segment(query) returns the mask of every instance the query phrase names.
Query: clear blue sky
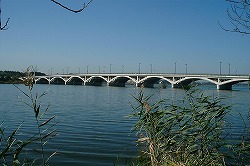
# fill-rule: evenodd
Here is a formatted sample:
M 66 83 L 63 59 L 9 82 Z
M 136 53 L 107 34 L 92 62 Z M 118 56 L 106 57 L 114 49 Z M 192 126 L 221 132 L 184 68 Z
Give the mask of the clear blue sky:
M 13 70 L 22 71 L 30 65 L 37 66 L 38 70 L 47 73 L 53 67 L 53 73 L 62 73 L 63 69 L 66 74 L 67 66 L 70 72 L 78 72 L 80 67 L 81 72 L 86 72 L 87 64 L 90 72 L 98 72 L 98 65 L 102 71 L 109 72 L 111 63 L 112 72 L 121 72 L 124 65 L 124 72 L 137 72 L 140 64 L 141 72 L 150 72 L 150 64 L 152 64 L 154 72 L 162 72 L 173 73 L 176 61 L 177 73 L 185 73 L 185 64 L 187 64 L 189 73 L 219 73 L 219 67 L 221 61 L 222 73 L 227 74 L 229 71 L 229 62 L 232 74 L 250 74 L 250 35 L 243 36 L 237 33 L 231 33 L 223 31 L 219 26 L 218 21 L 227 28 L 231 25 L 227 17 L 226 10 L 230 5 L 223 0 L 94 0 L 86 10 L 78 14 L 72 13 L 61 8 L 48 0 L 2 0 L 2 19 L 3 23 L 10 16 L 9 30 L 0 32 L 0 70 Z M 75 9 L 80 8 L 82 3 L 88 0 L 60 0 L 60 2 L 65 2 L 71 7 Z

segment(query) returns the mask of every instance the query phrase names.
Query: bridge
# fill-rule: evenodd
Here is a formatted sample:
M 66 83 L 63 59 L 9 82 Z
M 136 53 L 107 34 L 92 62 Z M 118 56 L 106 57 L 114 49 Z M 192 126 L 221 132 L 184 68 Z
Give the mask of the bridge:
M 161 74 L 153 73 L 155 74 L 149 73 L 113 73 L 89 73 L 85 74 L 61 74 L 41 76 L 35 76 L 35 84 L 52 84 L 75 85 L 81 85 L 100 86 L 104 84 L 108 86 L 114 86 L 125 87 L 126 83 L 134 84 L 137 87 L 154 87 L 154 85 L 160 81 L 165 82 L 171 84 L 172 88 L 182 88 L 186 86 L 195 81 L 202 80 L 206 82 L 209 82 L 217 86 L 217 90 L 232 90 L 232 85 L 242 82 L 250 81 L 250 77 L 247 75 L 227 75 L 205 74 Z

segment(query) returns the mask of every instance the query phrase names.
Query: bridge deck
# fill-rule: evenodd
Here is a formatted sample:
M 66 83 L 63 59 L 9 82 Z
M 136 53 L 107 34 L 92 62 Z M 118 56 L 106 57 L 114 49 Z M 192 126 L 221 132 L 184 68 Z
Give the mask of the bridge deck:
M 207 74 L 182 74 L 150 73 L 86 73 L 84 74 L 61 74 L 42 76 L 35 76 L 35 83 L 62 84 L 73 84 L 73 85 L 77 84 L 88 85 L 101 85 L 105 83 L 110 86 L 125 86 L 125 82 L 130 82 L 134 84 L 138 87 L 140 86 L 149 87 L 153 87 L 155 83 L 162 82 L 166 82 L 171 84 L 173 88 L 182 88 L 195 81 L 200 80 L 206 81 L 215 84 L 218 89 L 232 90 L 232 85 L 242 82 L 250 81 L 249 76 L 247 75 L 229 75 Z

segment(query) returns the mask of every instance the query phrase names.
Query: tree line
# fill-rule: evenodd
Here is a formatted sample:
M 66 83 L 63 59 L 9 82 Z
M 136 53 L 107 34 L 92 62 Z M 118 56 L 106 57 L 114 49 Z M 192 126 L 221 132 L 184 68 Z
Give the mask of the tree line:
M 23 83 L 23 81 L 19 78 L 24 77 L 25 77 L 25 72 L 13 71 L 0 71 L 0 83 L 3 84 L 12 84 Z M 42 76 L 47 74 L 40 72 L 34 72 L 31 74 L 35 74 L 37 76 Z

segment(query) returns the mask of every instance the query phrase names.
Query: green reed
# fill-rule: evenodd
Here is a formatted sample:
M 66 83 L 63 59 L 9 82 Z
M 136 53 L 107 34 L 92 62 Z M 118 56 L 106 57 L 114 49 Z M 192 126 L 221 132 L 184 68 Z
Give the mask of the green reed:
M 145 96 L 142 90 L 138 93 L 138 96 L 133 96 L 138 104 L 133 108 L 135 112 L 132 116 L 139 119 L 132 129 L 136 131 L 139 137 L 137 141 L 141 148 L 137 162 L 141 165 L 151 165 L 155 166 L 160 165 L 197 165 L 201 166 L 210 165 L 226 165 L 226 162 L 238 153 L 238 156 L 246 158 L 250 157 L 249 146 L 249 133 L 244 133 L 238 144 L 229 146 L 228 142 L 226 140 L 227 133 L 224 129 L 226 123 L 225 118 L 230 109 L 231 106 L 223 105 L 220 98 L 205 95 L 195 87 L 192 86 L 191 88 L 187 88 L 184 99 L 173 101 L 166 99 L 161 100 L 149 105 L 152 96 Z M 230 157 L 226 152 L 228 147 L 231 147 Z M 234 163 L 244 163 L 241 159 Z
M 26 72 L 26 76 L 24 81 L 24 85 L 29 89 L 26 91 L 15 85 L 14 86 L 24 95 L 26 99 L 21 99 L 33 112 L 35 118 L 35 122 L 37 130 L 31 137 L 26 140 L 20 140 L 17 135 L 17 132 L 21 129 L 22 124 L 9 135 L 6 136 L 5 132 L 5 128 L 3 126 L 3 121 L 0 126 L 0 143 L 1 147 L 0 152 L 0 163 L 3 165 L 47 165 L 51 157 L 55 155 L 57 151 L 54 152 L 48 156 L 45 156 L 45 150 L 44 148 L 50 139 L 54 138 L 58 133 L 55 127 L 57 123 L 56 120 L 56 116 L 49 117 L 45 116 L 49 109 L 50 103 L 42 109 L 42 105 L 41 98 L 48 94 L 46 92 L 39 94 L 33 92 L 34 82 L 34 72 L 31 71 L 33 67 L 29 67 Z M 30 144 L 34 145 L 39 142 L 39 147 L 35 150 L 40 153 L 42 157 L 34 160 L 29 158 L 24 158 L 24 156 L 20 157 L 20 155 L 24 153 L 24 149 Z M 19 161 L 22 159 L 24 161 Z

